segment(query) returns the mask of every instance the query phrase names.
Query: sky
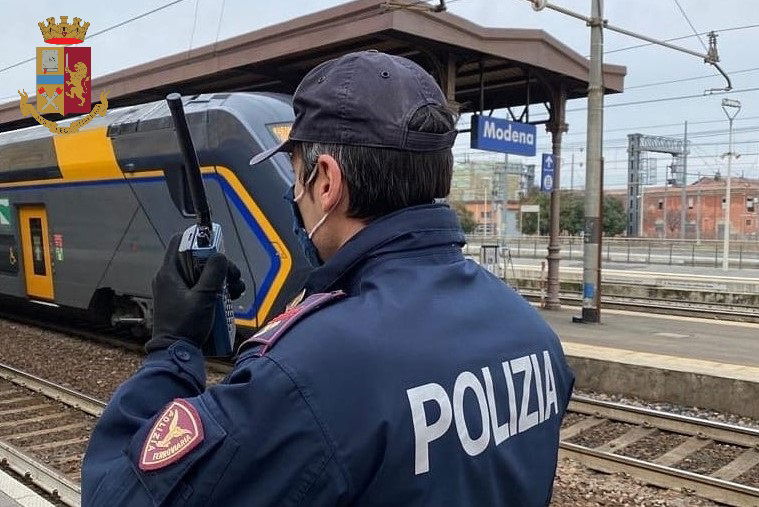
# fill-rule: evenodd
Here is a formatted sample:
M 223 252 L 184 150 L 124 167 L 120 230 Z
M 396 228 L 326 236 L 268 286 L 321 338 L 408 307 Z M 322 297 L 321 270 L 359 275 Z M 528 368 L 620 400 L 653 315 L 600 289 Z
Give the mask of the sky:
M 634 133 L 683 137 L 683 123 L 687 121 L 692 146 L 688 161 L 689 182 L 720 170 L 725 173 L 726 158 L 720 156 L 728 151 L 728 122 L 719 104 L 724 97 L 740 100 L 743 105 L 735 121 L 735 152 L 741 155 L 733 164 L 733 174 L 759 179 L 759 91 L 739 91 L 758 87 L 759 61 L 755 56 L 759 41 L 759 0 L 605 0 L 604 17 L 612 24 L 662 40 L 694 34 L 677 5 L 677 1 L 698 32 L 719 31 L 718 47 L 722 66 L 731 76 L 735 93 L 703 96 L 704 89 L 724 86 L 724 80 L 699 58 L 656 46 L 628 49 L 641 41 L 606 30 L 604 35 L 604 62 L 627 66 L 626 92 L 606 97 L 604 128 L 605 186 L 624 187 L 627 173 L 627 134 Z M 66 1 L 38 0 L 31 10 L 25 1 L 0 0 L 0 10 L 7 21 L 0 33 L 0 102 L 18 99 L 16 89 L 34 90 L 34 61 L 5 69 L 34 56 L 34 47 L 45 45 L 36 23 L 50 16 L 78 16 L 90 22 L 89 35 L 175 1 L 173 5 L 87 40 L 92 49 L 94 79 L 99 76 L 284 21 L 342 3 L 334 0 L 292 0 L 288 2 L 264 2 L 260 0 L 134 0 L 127 2 Z M 535 13 L 527 0 L 448 0 L 448 11 L 483 26 L 502 28 L 531 28 L 544 30 L 581 54 L 588 55 L 590 32 L 583 22 L 548 9 Z M 585 138 L 587 115 L 584 98 L 567 103 L 569 131 L 565 136 L 562 187 L 569 187 L 570 162 L 574 153 L 574 189 L 584 186 Z M 467 134 L 461 134 L 454 149 L 457 159 L 503 161 L 503 155 L 469 150 Z M 552 0 L 558 5 L 589 15 L 591 0 Z M 550 135 L 538 125 L 538 153 L 550 151 Z M 659 185 L 663 183 L 670 156 L 650 154 L 657 159 Z M 704 51 L 698 38 L 692 36 L 675 42 L 693 50 Z M 510 160 L 539 163 L 537 159 L 511 156 Z M 540 106 L 531 110 L 531 118 L 540 118 Z M 640 105 L 624 103 L 665 99 Z M 495 111 L 494 116 L 507 117 L 504 111 Z M 693 96 L 685 99 L 666 100 L 682 96 Z M 462 120 L 462 128 L 468 128 L 468 121 Z

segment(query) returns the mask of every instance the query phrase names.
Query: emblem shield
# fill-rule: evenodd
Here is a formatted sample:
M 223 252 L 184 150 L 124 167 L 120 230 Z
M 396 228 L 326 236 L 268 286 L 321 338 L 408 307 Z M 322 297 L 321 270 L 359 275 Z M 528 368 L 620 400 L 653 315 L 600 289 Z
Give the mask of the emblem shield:
M 43 114 L 56 113 L 63 115 L 73 113 L 89 113 L 91 106 L 91 47 L 37 47 L 37 111 Z

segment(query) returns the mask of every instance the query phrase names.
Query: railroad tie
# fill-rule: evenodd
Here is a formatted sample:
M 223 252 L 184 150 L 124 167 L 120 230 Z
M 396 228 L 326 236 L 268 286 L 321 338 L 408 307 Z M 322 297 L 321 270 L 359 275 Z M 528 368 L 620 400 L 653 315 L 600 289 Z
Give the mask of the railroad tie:
M 80 462 L 83 460 L 83 453 L 77 453 L 75 454 L 69 455 L 57 458 L 50 460 L 50 464 L 54 466 L 60 466 L 73 463 Z
M 588 417 L 568 427 L 561 429 L 560 434 L 560 439 L 563 441 L 568 440 L 586 430 L 606 422 L 606 419 L 593 417 Z
M 0 416 L 10 415 L 13 414 L 27 412 L 37 410 L 43 408 L 48 408 L 51 406 L 48 404 L 37 404 L 35 405 L 31 405 L 24 407 L 12 409 L 4 410 L 0 411 Z
M 0 405 L 6 405 L 15 403 L 21 401 L 27 401 L 31 399 L 29 396 L 16 396 L 18 397 L 9 398 L 0 400 Z
M 648 436 L 657 431 L 655 428 L 649 428 L 642 426 L 637 426 L 622 435 L 594 449 L 603 452 L 614 452 L 619 450 Z
M 754 466 L 759 464 L 759 451 L 753 448 L 749 448 L 731 462 L 714 472 L 711 476 L 715 478 L 731 481 L 746 472 Z
M 66 413 L 59 412 L 57 413 L 47 414 L 45 415 L 23 419 L 8 421 L 0 423 L 0 428 L 13 427 L 21 425 L 36 423 L 52 419 L 66 417 L 70 414 Z
M 53 449 L 60 447 L 64 447 L 68 445 L 74 445 L 88 442 L 89 437 L 79 437 L 75 438 L 69 439 L 68 440 L 48 442 L 32 446 L 24 447 L 25 450 L 33 451 L 37 451 Z
M 655 463 L 666 466 L 671 466 L 679 462 L 688 456 L 694 453 L 713 442 L 711 441 L 713 440 L 701 438 L 696 436 L 692 436 L 679 445 L 654 460 Z
M 30 437 L 48 435 L 54 433 L 62 432 L 87 426 L 90 423 L 84 422 L 78 422 L 56 427 L 27 432 L 4 435 L 2 438 L 6 440 L 16 440 Z

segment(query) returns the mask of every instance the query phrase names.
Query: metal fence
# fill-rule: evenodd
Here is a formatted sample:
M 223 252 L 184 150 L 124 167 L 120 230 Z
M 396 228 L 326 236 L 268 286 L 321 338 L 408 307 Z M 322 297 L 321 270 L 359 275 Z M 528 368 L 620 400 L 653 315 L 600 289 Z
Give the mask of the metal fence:
M 719 240 L 683 240 L 628 238 L 604 238 L 602 245 L 602 257 L 604 262 L 720 267 L 722 262 L 723 242 Z M 547 254 L 548 236 L 529 236 L 502 238 L 496 236 L 468 235 L 467 239 L 470 255 L 477 255 L 481 245 L 497 244 L 507 248 L 513 258 L 545 258 Z M 759 269 L 759 241 L 731 241 L 729 252 L 730 268 L 747 269 Z M 583 238 L 575 236 L 565 236 L 559 238 L 562 259 L 583 259 Z

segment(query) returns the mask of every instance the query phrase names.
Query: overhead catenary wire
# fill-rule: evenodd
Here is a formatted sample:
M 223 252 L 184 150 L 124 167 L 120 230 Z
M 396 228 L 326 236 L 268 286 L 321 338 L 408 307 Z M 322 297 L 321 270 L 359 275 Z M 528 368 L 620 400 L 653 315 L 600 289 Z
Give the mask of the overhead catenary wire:
M 674 79 L 641 84 L 629 86 L 625 86 L 625 91 L 649 87 L 680 83 L 683 82 L 705 79 L 714 77 L 714 73 L 713 74 L 705 75 Z M 759 67 L 751 67 L 753 68 L 742 69 L 734 71 L 729 71 L 729 75 L 734 75 L 759 71 Z
M 705 51 L 708 52 L 708 49 L 706 45 L 690 19 L 681 5 L 678 0 L 673 0 L 676 6 L 682 15 L 685 20 L 692 30 L 694 35 L 700 43 Z
M 621 107 L 635 105 L 640 105 L 664 102 L 697 98 L 704 98 L 705 94 L 701 93 L 700 94 L 680 95 L 681 96 L 663 97 L 634 101 L 615 103 L 609 104 L 605 104 L 605 108 Z M 753 88 L 733 89 L 729 91 L 721 91 L 713 93 L 712 95 L 743 93 L 755 91 L 759 91 L 759 87 L 751 87 Z M 567 112 L 585 111 L 587 107 L 579 107 L 581 108 L 568 109 Z
M 646 42 L 647 43 L 642 43 L 605 51 L 604 54 L 616 53 L 645 47 L 652 46 L 654 43 Z M 759 24 L 752 24 L 748 25 L 745 25 L 714 30 L 715 33 L 721 33 L 748 29 L 759 28 Z M 694 37 L 694 33 L 689 35 L 681 36 L 662 40 L 665 42 L 672 42 L 686 39 Z M 699 32 L 698 36 L 706 35 L 710 32 Z

